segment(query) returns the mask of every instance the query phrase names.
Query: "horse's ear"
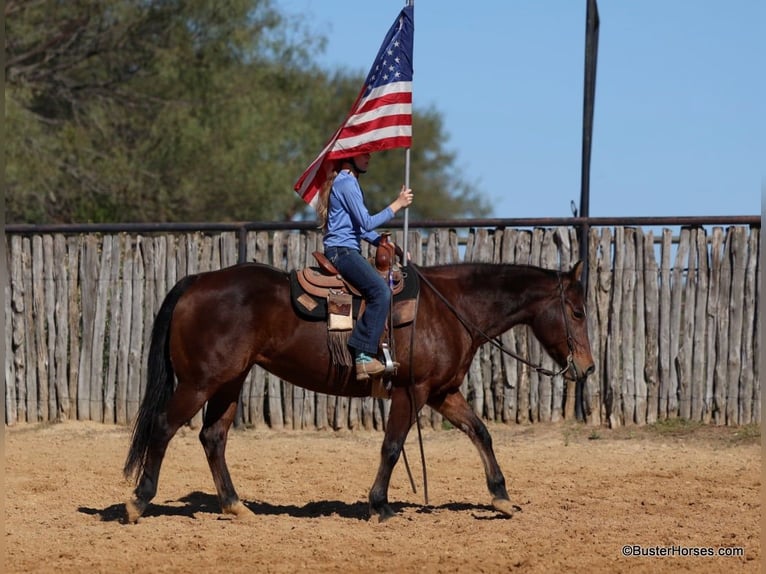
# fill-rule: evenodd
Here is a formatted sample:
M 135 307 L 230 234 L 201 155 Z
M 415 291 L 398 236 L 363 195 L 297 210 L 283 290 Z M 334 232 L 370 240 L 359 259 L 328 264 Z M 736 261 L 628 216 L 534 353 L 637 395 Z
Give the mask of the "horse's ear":
M 583 261 L 579 259 L 575 264 L 570 272 L 570 275 L 575 281 L 580 282 L 584 266 Z

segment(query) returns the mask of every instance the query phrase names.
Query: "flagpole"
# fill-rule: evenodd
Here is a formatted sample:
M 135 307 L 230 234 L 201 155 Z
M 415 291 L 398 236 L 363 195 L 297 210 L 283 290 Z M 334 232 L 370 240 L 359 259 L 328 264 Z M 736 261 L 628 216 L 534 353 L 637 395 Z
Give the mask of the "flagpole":
M 403 242 L 403 265 L 408 265 L 408 237 L 409 219 L 408 217 L 409 207 L 405 207 L 404 214 L 404 226 L 403 231 L 404 235 Z M 410 148 L 408 147 L 405 152 L 405 188 L 409 190 L 410 184 Z M 412 6 L 414 9 L 414 0 L 405 0 L 405 6 Z
M 409 225 L 408 218 L 409 207 L 405 207 L 404 214 L 404 223 L 403 254 L 403 265 L 408 265 L 407 257 L 408 255 L 408 229 Z M 405 188 L 409 190 L 410 184 L 410 148 L 406 148 L 405 153 Z

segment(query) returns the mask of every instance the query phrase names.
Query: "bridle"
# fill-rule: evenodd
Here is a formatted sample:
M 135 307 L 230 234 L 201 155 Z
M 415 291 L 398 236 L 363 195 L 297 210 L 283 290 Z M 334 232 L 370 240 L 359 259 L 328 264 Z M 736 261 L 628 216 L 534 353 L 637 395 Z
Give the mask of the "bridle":
M 560 305 L 565 324 L 566 338 L 569 353 L 566 360 L 566 365 L 557 371 L 552 371 L 534 363 L 505 347 L 500 340 L 491 337 L 465 318 L 446 298 L 419 270 L 415 265 L 409 265 L 419 277 L 438 297 L 464 326 L 467 330 L 476 332 L 485 340 L 504 353 L 523 363 L 539 373 L 551 377 L 561 375 L 570 369 L 575 378 L 577 378 L 577 371 L 574 362 L 574 340 L 572 336 L 566 310 L 566 300 L 560 271 L 557 275 Z

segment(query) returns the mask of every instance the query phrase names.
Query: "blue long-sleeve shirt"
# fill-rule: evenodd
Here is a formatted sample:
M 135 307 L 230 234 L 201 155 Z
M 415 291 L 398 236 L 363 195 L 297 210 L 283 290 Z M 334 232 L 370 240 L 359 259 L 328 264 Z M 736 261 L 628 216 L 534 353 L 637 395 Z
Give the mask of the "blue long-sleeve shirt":
M 391 208 L 387 207 L 374 215 L 370 215 L 364 203 L 362 192 L 356 177 L 344 169 L 335 178 L 329 198 L 327 228 L 323 242 L 325 247 L 347 247 L 361 250 L 361 239 L 377 245 L 380 236 L 374 229 L 384 224 L 393 218 L 395 214 Z

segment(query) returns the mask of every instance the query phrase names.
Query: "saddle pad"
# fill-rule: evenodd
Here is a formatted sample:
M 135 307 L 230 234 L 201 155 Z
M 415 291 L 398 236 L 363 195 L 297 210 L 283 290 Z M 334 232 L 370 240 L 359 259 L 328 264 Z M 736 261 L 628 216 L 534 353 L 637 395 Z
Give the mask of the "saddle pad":
M 326 320 L 328 315 L 327 302 L 326 297 L 313 295 L 305 291 L 298 279 L 299 270 L 291 270 L 289 275 L 291 298 L 294 308 L 299 315 L 307 319 Z M 358 316 L 362 301 L 360 297 L 354 296 L 352 300 L 352 315 L 355 319 Z

